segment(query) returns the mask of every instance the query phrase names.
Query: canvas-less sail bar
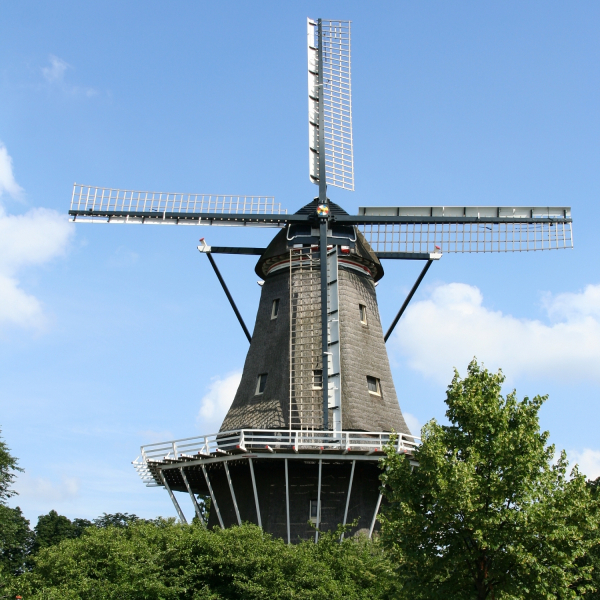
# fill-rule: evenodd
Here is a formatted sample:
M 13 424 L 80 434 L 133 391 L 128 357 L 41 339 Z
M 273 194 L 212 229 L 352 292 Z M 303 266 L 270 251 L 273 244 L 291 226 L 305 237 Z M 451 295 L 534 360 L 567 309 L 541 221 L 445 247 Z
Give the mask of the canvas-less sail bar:
M 375 252 L 451 252 L 455 253 L 474 252 L 512 252 L 573 248 L 571 213 L 570 207 L 361 207 L 358 212 L 367 219 L 397 221 L 388 223 L 366 223 L 358 226 Z
M 323 131 L 325 139 L 325 164 L 327 184 L 354 191 L 352 120 L 350 25 L 350 21 L 328 20 L 321 20 L 321 46 L 322 64 L 319 65 L 318 54 L 319 44 L 316 20 L 307 19 L 308 48 L 309 142 L 309 175 L 312 182 L 319 184 L 319 130 Z M 323 94 L 323 127 L 319 129 L 319 106 L 318 71 L 322 67 Z
M 311 181 L 318 185 L 319 181 L 319 114 L 318 61 L 318 47 L 317 24 L 315 20 L 307 18 L 307 42 L 308 64 L 308 98 L 309 152 L 309 176 Z
M 270 215 L 284 216 L 288 213 L 271 196 L 247 196 L 171 193 L 114 189 L 74 184 L 69 214 L 78 222 L 146 223 L 185 224 L 214 224 L 209 215 L 230 216 L 243 215 L 247 219 L 253 215 L 264 217 Z M 268 220 L 262 219 L 261 226 L 279 226 L 277 220 Z M 231 218 L 222 224 L 236 224 L 235 219 Z
M 322 20 L 324 103 L 326 164 L 327 184 L 353 191 L 354 187 L 351 85 L 351 64 L 350 31 L 350 21 Z

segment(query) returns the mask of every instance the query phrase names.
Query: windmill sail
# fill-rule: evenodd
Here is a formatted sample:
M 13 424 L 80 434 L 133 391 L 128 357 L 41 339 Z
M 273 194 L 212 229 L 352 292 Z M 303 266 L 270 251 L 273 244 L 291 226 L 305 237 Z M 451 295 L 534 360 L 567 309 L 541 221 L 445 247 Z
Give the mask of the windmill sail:
M 125 190 L 74 184 L 71 204 L 69 212 L 73 221 L 99 223 L 160 224 L 209 225 L 248 225 L 268 227 L 281 227 L 288 212 L 272 197 L 174 193 Z
M 366 220 L 358 226 L 376 253 L 417 253 L 434 252 L 457 253 L 492 252 L 514 252 L 573 248 L 571 207 L 488 207 L 361 207 L 358 214 Z
M 321 40 L 317 33 L 318 22 L 309 18 L 307 24 L 308 46 L 309 141 L 309 176 L 313 183 L 319 184 L 319 135 L 323 132 L 325 143 L 326 184 L 354 191 L 353 147 L 352 126 L 350 21 L 330 20 L 321 20 Z M 319 91 L 318 84 L 319 68 L 322 72 L 323 124 L 319 123 Z M 317 51 L 321 50 L 321 62 Z

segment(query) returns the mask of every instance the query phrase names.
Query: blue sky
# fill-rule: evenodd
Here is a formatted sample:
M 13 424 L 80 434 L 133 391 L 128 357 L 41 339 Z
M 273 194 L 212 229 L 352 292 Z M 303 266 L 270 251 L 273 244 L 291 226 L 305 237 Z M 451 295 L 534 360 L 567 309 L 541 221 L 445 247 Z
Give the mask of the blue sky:
M 565 448 L 589 476 L 600 476 L 600 278 L 596 254 L 599 192 L 600 7 L 594 2 L 293 2 L 156 2 L 43 2 L 2 3 L 0 29 L 0 419 L 3 435 L 25 469 L 16 486 L 21 495 L 14 500 L 32 521 L 52 508 L 71 517 L 94 517 L 104 512 L 126 511 L 146 516 L 175 514 L 165 491 L 144 488 L 130 464 L 141 444 L 215 431 L 235 389 L 248 345 L 206 260 L 195 250 L 199 236 L 216 245 L 265 245 L 275 231 L 190 227 L 76 226 L 65 220 L 73 183 L 144 190 L 272 195 L 292 212 L 312 199 L 317 189 L 308 182 L 305 17 L 352 19 L 355 193 L 332 189 L 329 196 L 352 213 L 361 205 L 486 205 L 573 206 L 575 250 L 503 255 L 447 255 L 434 264 L 388 347 L 400 403 L 414 425 L 444 416 L 444 391 L 455 365 L 462 374 L 473 354 L 491 368 L 502 367 L 518 395 L 550 394 L 540 418 L 559 448 Z M 218 262 L 248 324 L 252 327 L 259 295 L 252 258 L 219 256 Z M 384 328 L 391 321 L 422 265 L 388 262 L 378 293 Z

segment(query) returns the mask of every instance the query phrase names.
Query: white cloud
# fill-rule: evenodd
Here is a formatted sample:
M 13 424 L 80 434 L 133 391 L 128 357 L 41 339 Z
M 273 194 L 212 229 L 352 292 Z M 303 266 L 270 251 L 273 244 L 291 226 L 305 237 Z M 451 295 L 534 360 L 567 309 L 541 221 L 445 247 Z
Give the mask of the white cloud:
M 49 57 L 50 66 L 42 67 L 42 73 L 49 85 L 60 90 L 64 93 L 72 96 L 81 95 L 88 97 L 96 96 L 99 92 L 95 89 L 90 87 L 82 87 L 65 82 L 65 75 L 67 70 L 74 68 L 69 64 L 57 56 L 51 55 Z
M 9 215 L 0 202 L 0 326 L 9 324 L 24 327 L 40 328 L 44 321 L 42 306 L 38 300 L 21 289 L 17 276 L 23 268 L 43 264 L 66 253 L 69 241 L 74 232 L 69 225 L 67 217 L 52 210 L 41 208 L 32 209 L 22 215 Z M 14 178 L 12 167 L 12 161 L 4 145 L 0 143 L 0 201 L 4 193 L 16 198 L 22 191 Z
M 587 448 L 582 451 L 572 451 L 568 453 L 568 457 L 570 465 L 579 464 L 579 470 L 589 479 L 595 479 L 600 476 L 600 451 Z
M 21 194 L 23 190 L 22 189 L 15 180 L 13 172 L 13 162 L 4 144 L 0 141 L 0 197 L 5 193 L 14 198 L 18 198 Z
M 26 472 L 18 476 L 18 480 L 15 487 L 20 495 L 12 502 L 18 504 L 19 498 L 26 502 L 40 501 L 44 504 L 51 503 L 58 503 L 72 500 L 78 496 L 80 486 L 78 478 L 63 476 L 60 482 L 52 482 L 50 479 L 42 477 L 31 477 Z
M 45 320 L 40 302 L 34 297 L 26 293 L 20 288 L 17 280 L 6 276 L 0 273 L 0 328 L 4 324 L 9 324 L 24 327 L 32 327 L 38 329 L 44 326 Z
M 42 72 L 45 79 L 50 83 L 55 83 L 63 81 L 66 70 L 71 67 L 70 65 L 61 59 L 51 54 L 49 58 L 50 62 L 50 66 L 42 68 Z
M 0 273 L 11 276 L 24 267 L 43 264 L 59 256 L 64 255 L 67 249 L 69 239 L 74 230 L 69 224 L 67 217 L 53 210 L 41 208 L 32 209 L 22 215 L 9 215 L 0 205 Z
M 233 400 L 241 379 L 241 371 L 234 371 L 223 377 L 214 377 L 208 387 L 208 391 L 201 400 L 201 404 L 198 416 L 198 423 L 202 428 L 204 433 L 211 433 L 213 429 L 217 430 L 226 414 Z M 206 428 L 212 428 L 210 432 Z
M 600 285 L 589 285 L 583 292 L 545 296 L 544 307 L 552 323 L 546 324 L 538 320 L 521 319 L 486 308 L 483 303 L 483 296 L 478 288 L 460 283 L 451 283 L 436 287 L 428 299 L 415 303 L 408 309 L 395 334 L 392 346 L 405 356 L 410 367 L 446 385 L 455 365 L 463 375 L 468 362 L 475 356 L 493 370 L 500 367 L 512 377 L 524 375 L 569 381 L 585 379 L 600 383 Z
M 420 436 L 420 432 L 422 427 L 422 425 L 416 416 L 410 413 L 402 411 L 403 416 L 408 427 L 411 433 L 416 436 Z

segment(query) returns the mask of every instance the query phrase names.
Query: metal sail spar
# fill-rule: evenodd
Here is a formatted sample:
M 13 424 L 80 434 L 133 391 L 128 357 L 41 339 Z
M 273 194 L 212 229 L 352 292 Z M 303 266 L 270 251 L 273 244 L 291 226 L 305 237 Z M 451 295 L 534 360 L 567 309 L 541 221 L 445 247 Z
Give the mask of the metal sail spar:
M 162 224 L 199 225 L 249 225 L 267 227 L 284 227 L 287 211 L 270 196 L 248 196 L 172 193 L 126 190 L 82 185 L 75 183 L 69 213 L 72 221 L 94 223 Z
M 354 185 L 351 85 L 351 22 L 338 20 L 321 20 L 321 36 L 320 41 L 317 32 L 318 22 L 312 19 L 307 19 L 309 122 L 309 175 L 312 183 L 319 184 L 319 135 L 322 130 L 325 140 L 325 167 L 327 184 L 353 191 Z M 323 85 L 322 96 L 324 106 L 322 112 L 324 123 L 319 127 L 319 68 L 321 72 Z M 317 51 L 321 50 L 321 62 Z
M 379 254 L 404 252 L 409 253 L 434 252 L 459 253 L 490 252 L 514 252 L 573 248 L 571 207 L 440 207 L 360 207 L 359 215 L 365 217 L 359 228 L 375 252 Z

